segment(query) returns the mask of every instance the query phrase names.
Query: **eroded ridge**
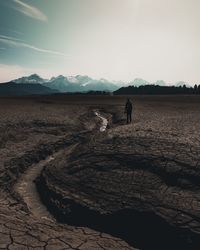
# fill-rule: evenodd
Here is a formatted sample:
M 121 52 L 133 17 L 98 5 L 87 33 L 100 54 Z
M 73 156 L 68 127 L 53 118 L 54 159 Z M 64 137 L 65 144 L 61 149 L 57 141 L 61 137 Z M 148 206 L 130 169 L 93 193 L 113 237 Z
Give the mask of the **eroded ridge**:
M 200 245 L 200 193 L 199 148 L 168 140 L 161 139 L 129 137 L 125 138 L 105 139 L 80 146 L 69 157 L 65 157 L 55 166 L 52 162 L 43 172 L 39 185 L 41 195 L 48 192 L 49 196 L 42 198 L 50 210 L 58 220 L 76 225 L 84 225 L 122 238 L 131 244 L 143 249 L 198 249 Z

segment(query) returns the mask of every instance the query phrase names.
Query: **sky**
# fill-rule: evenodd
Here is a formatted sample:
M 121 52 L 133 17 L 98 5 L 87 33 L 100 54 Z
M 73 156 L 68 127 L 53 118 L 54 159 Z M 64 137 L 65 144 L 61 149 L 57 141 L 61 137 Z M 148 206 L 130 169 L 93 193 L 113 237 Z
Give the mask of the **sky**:
M 200 0 L 0 0 L 0 83 L 29 74 L 36 73 L 46 78 L 58 75 L 87 75 L 96 79 L 103 78 L 114 80 L 131 81 L 136 78 L 142 78 L 148 81 L 164 80 L 169 83 L 184 81 L 192 84 L 200 82 L 200 17 L 199 13 L 200 5 Z

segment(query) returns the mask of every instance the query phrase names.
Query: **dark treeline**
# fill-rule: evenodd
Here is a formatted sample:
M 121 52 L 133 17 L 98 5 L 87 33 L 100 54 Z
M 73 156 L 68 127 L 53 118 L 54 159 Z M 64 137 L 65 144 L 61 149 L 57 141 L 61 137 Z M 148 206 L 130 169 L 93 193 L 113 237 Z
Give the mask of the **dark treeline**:
M 87 92 L 69 92 L 57 93 L 54 95 L 110 95 L 111 92 L 103 91 L 89 91 Z
M 135 95 L 139 94 L 150 95 L 162 95 L 181 94 L 196 94 L 196 95 L 200 94 L 200 85 L 196 85 L 193 87 L 187 87 L 186 85 L 180 86 L 168 86 L 150 85 L 146 85 L 142 86 L 138 86 L 140 87 L 133 86 L 123 87 L 119 89 L 114 92 L 115 95 Z

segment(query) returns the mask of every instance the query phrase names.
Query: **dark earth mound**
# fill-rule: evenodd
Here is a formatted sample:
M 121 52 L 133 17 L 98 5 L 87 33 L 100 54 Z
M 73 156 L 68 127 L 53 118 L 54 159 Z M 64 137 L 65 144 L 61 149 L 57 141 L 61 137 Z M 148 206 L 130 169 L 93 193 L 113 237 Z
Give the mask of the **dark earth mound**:
M 105 139 L 101 141 L 90 142 L 82 146 L 77 147 L 69 157 L 64 157 L 58 161 L 54 161 L 45 169 L 39 182 L 39 186 L 44 201 L 59 221 L 69 223 L 73 225 L 84 225 L 122 238 L 131 244 L 143 249 L 197 249 L 200 245 L 200 229 L 199 192 L 200 188 L 199 153 L 200 148 L 188 148 L 183 144 L 175 144 L 169 140 L 152 139 L 128 137 L 130 138 L 115 138 L 111 140 Z

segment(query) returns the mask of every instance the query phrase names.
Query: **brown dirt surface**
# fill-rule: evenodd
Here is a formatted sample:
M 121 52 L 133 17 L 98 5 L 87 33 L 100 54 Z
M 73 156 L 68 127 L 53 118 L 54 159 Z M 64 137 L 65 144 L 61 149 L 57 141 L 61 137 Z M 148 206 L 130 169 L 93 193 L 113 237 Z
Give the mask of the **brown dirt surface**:
M 196 96 L 138 96 L 132 97 L 134 105 L 133 124 L 125 125 L 124 104 L 127 97 L 119 96 L 55 96 L 45 97 L 0 98 L 0 154 L 1 158 L 0 167 L 0 183 L 1 191 L 0 222 L 1 232 L 0 249 L 145 249 L 200 249 L 200 244 L 200 153 L 200 98 Z M 98 130 L 102 121 L 93 114 L 96 110 L 109 121 L 108 129 L 102 133 Z M 37 177 L 37 190 L 31 182 Z M 49 218 L 49 211 L 54 219 Z

